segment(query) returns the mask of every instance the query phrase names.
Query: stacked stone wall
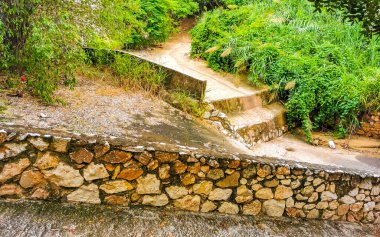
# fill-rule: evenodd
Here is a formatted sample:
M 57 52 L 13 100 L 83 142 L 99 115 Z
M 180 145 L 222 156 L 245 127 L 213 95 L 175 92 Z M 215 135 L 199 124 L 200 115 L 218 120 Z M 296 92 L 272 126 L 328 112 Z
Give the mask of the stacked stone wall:
M 362 135 L 364 135 L 368 137 L 378 138 L 379 140 L 380 136 L 380 112 L 374 112 L 372 113 L 366 114 L 363 116 L 360 129 L 357 132 L 357 134 Z
M 184 149 L 175 150 L 143 145 L 139 146 L 125 146 L 121 143 L 114 144 L 112 140 L 99 140 L 76 137 L 62 137 L 1 130 L 0 135 L 0 198 L 44 200 L 67 202 L 132 206 L 151 206 L 159 208 L 197 212 L 211 212 L 227 214 L 282 216 L 297 218 L 336 220 L 380 224 L 380 176 L 359 174 L 354 172 L 329 169 L 297 164 L 285 164 L 279 161 L 269 162 L 263 158 L 242 156 L 213 156 Z

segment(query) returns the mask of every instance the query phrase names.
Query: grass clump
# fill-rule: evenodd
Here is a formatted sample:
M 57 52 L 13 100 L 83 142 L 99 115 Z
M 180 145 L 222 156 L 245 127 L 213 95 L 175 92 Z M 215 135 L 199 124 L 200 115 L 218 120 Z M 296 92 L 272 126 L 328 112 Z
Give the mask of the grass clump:
M 339 12 L 332 14 L 324 10 L 316 13 L 313 4 L 305 0 L 284 0 L 280 1 L 264 0 L 230 9 L 218 8 L 211 12 L 206 12 L 192 32 L 193 41 L 192 54 L 206 59 L 210 67 L 216 70 L 222 70 L 234 73 L 246 73 L 251 83 L 255 85 L 264 83 L 278 89 L 278 96 L 285 101 L 288 112 L 288 120 L 290 127 L 302 126 L 309 140 L 313 129 L 334 129 L 343 137 L 351 127 L 358 124 L 357 118 L 362 113 L 369 110 L 380 110 L 380 39 L 376 36 L 367 39 L 362 33 L 361 25 L 344 22 L 343 17 Z

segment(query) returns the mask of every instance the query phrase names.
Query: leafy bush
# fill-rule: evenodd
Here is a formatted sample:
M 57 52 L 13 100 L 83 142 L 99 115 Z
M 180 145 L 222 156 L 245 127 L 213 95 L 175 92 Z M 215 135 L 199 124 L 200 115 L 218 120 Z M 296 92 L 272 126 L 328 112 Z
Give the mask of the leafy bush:
M 27 86 L 31 92 L 39 96 L 45 101 L 51 103 L 56 100 L 51 96 L 59 84 L 74 86 L 75 82 L 75 69 L 86 61 L 83 47 L 90 47 L 104 49 L 137 48 L 144 47 L 164 41 L 168 38 L 170 33 L 174 30 L 178 19 L 186 17 L 198 11 L 198 3 L 192 0 L 90 0 L 77 1 L 73 0 L 60 1 L 56 0 L 23 0 L 17 1 L 5 0 L 0 2 L 0 73 L 12 75 L 8 78 L 9 85 L 17 85 L 10 78 L 19 78 L 24 74 L 28 79 Z M 104 55 L 95 55 L 99 57 L 98 61 L 105 59 Z
M 264 0 L 230 10 L 219 8 L 204 15 L 192 32 L 193 41 L 192 54 L 206 59 L 211 68 L 236 73 L 247 73 L 251 84 L 257 84 L 264 83 L 278 89 L 279 97 L 285 101 L 288 112 L 288 120 L 291 127 L 302 125 L 310 141 L 312 128 L 339 130 L 342 135 L 352 126 L 357 125 L 357 115 L 368 109 L 379 109 L 380 39 L 376 36 L 367 39 L 361 32 L 361 25 L 356 23 L 352 24 L 344 22 L 342 13 L 338 12 L 331 14 L 323 9 L 320 13 L 316 12 L 312 4 L 305 0 L 286 0 L 280 1 Z
M 363 25 L 367 34 L 375 33 L 380 35 L 380 1 L 376 0 L 309 0 L 314 3 L 316 8 L 319 10 L 322 8 L 326 8 L 331 11 L 335 11 L 340 10 L 344 12 L 344 16 L 353 22 L 360 21 Z

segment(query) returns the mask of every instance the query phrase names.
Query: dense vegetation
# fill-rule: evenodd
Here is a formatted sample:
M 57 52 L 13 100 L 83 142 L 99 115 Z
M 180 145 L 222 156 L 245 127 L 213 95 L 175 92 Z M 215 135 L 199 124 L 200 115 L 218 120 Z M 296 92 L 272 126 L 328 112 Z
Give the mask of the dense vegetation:
M 198 3 L 191 0 L 86 0 L 79 1 L 73 0 L 61 1 L 57 0 L 5 0 L 0 2 L 0 74 L 6 75 L 6 82 L 9 87 L 16 87 L 21 83 L 19 78 L 23 75 L 23 81 L 27 81 L 25 86 L 33 93 L 50 103 L 54 102 L 52 94 L 59 84 L 75 85 L 75 71 L 78 66 L 86 62 L 86 56 L 82 47 L 88 47 L 108 49 L 131 48 L 143 47 L 164 41 L 175 28 L 178 20 L 198 11 Z
M 288 112 L 288 120 L 291 127 L 302 125 L 310 141 L 312 128 L 333 129 L 344 135 L 357 124 L 358 115 L 368 110 L 380 110 L 380 39 L 376 36 L 366 38 L 362 33 L 362 26 L 358 23 L 348 23 L 343 20 L 343 14 L 339 11 L 332 14 L 321 8 L 321 12 L 316 12 L 313 4 L 305 0 L 263 0 L 253 2 L 247 5 L 216 9 L 204 15 L 192 32 L 193 41 L 192 50 L 193 55 L 205 58 L 213 69 L 247 74 L 251 83 L 256 85 L 262 83 L 270 85 L 278 92 L 279 97 L 285 101 Z M 236 0 L 232 3 L 241 3 Z
M 358 21 L 362 22 L 365 32 L 369 35 L 374 33 L 380 35 L 380 0 L 309 0 L 313 2 L 318 11 L 322 8 L 326 8 L 330 11 L 334 11 L 339 10 L 343 11 L 345 18 L 347 18 L 353 22 Z

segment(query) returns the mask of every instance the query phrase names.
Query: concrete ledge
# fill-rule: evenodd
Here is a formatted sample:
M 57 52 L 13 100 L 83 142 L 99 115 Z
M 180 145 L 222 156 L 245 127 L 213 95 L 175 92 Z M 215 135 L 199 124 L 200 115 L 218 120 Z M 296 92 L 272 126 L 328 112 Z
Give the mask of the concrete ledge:
M 168 89 L 184 91 L 190 93 L 191 96 L 198 100 L 203 101 L 206 90 L 207 81 L 197 79 L 191 76 L 184 73 L 168 67 L 158 64 L 150 60 L 144 58 L 137 55 L 132 52 L 124 51 L 117 51 L 121 53 L 126 54 L 136 59 L 144 61 L 149 63 L 159 68 L 164 70 L 169 76 L 168 81 L 164 84 Z
M 279 160 L 227 154 L 210 155 L 205 151 L 193 151 L 189 148 L 180 149 L 163 146 L 152 147 L 134 140 L 134 146 L 122 139 L 99 139 L 77 135 L 46 133 L 38 133 L 31 129 L 29 134 L 27 129 L 4 127 L 0 134 L 0 164 L 2 168 L 0 175 L 0 197 L 7 198 L 35 199 L 75 203 L 105 204 L 121 206 L 148 206 L 162 209 L 198 212 L 215 212 L 225 214 L 238 214 L 251 216 L 264 215 L 275 217 L 285 216 L 293 218 L 336 220 L 380 224 L 380 179 L 378 175 L 356 173 L 352 171 L 333 170 L 327 167 L 284 162 Z

